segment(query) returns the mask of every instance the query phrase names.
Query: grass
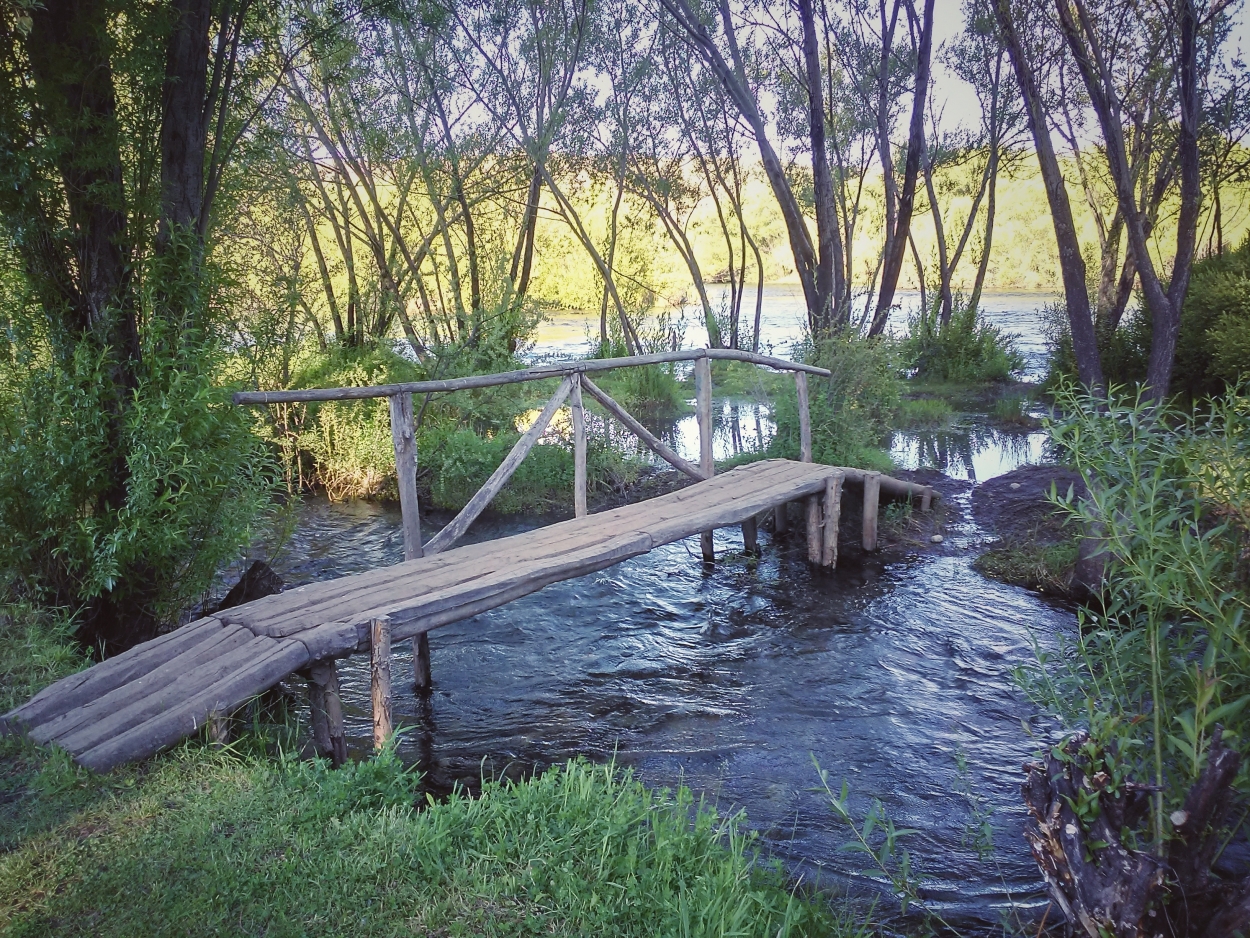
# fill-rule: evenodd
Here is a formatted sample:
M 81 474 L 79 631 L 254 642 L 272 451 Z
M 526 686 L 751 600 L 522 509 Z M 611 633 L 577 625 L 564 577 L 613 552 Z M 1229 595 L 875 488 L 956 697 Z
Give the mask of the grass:
M 974 567 L 985 575 L 1003 582 L 1057 596 L 1070 595 L 1073 568 L 1077 558 L 1077 542 L 1071 539 L 1053 543 L 1031 540 L 1001 544 L 993 547 L 981 554 L 974 562 Z
M 777 870 L 756 864 L 754 835 L 742 831 L 741 817 L 723 818 L 686 791 L 652 791 L 617 768 L 574 761 L 522 782 L 488 782 L 478 798 L 457 793 L 442 803 L 418 799 L 416 774 L 402 766 L 392 751 L 339 771 L 280 752 L 266 756 L 262 739 L 222 752 L 193 741 L 155 759 L 101 777 L 79 769 L 65 758 L 19 740 L 0 739 L 0 932 L 9 935 L 463 935 L 866 935 L 862 917 L 800 891 Z M 41 684 L 82 664 L 64 633 L 30 610 L 17 609 L 0 624 L 0 706 L 8 707 Z
M 901 401 L 896 424 L 901 428 L 942 428 L 948 426 L 954 417 L 955 411 L 947 401 L 940 398 L 928 397 L 906 398 Z

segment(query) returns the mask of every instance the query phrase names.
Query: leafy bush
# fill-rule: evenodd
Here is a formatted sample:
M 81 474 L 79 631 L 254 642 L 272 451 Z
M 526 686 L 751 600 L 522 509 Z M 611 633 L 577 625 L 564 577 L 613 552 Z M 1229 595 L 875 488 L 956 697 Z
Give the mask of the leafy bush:
M 832 376 L 828 379 L 809 376 L 810 409 L 814 460 L 824 464 L 886 469 L 893 467 L 882 447 L 900 401 L 901 386 L 894 349 L 888 342 L 843 335 L 824 340 L 817 346 L 808 346 L 799 357 L 806 362 L 831 370 Z M 800 436 L 796 395 L 792 390 L 778 397 L 775 409 L 776 432 L 768 447 L 769 456 L 796 459 L 800 456 Z
M 977 307 L 958 301 L 950 319 L 944 326 L 941 322 L 938 309 L 923 310 L 909 322 L 909 331 L 900 348 L 903 361 L 919 380 L 970 383 L 1004 382 L 1023 371 L 1024 361 L 1009 337 L 983 319 Z
M 1207 257 L 1195 263 L 1186 299 L 1180 334 L 1178 338 L 1173 388 L 1193 399 L 1220 394 L 1228 387 L 1235 387 L 1250 375 L 1250 238 L 1235 250 Z
M 81 343 L 65 363 L 13 364 L 5 374 L 9 384 L 0 427 L 0 566 L 14 575 L 25 596 L 75 611 L 102 598 L 140 623 L 168 622 L 206 591 L 217 569 L 250 542 L 252 520 L 267 506 L 275 478 L 274 467 L 261 442 L 249 431 L 249 418 L 212 379 L 213 349 L 183 344 L 174 350 L 151 334 L 146 344 L 138 384 L 123 407 L 111 398 L 110 361 Z M 114 491 L 118 459 L 125 461 L 125 492 Z
M 1097 744 L 1111 754 L 1123 776 L 1159 787 L 1139 839 L 1160 844 L 1172 836 L 1184 795 L 1201 772 L 1216 724 L 1224 726 L 1224 740 L 1244 752 L 1250 733 L 1250 649 L 1244 640 L 1249 601 L 1246 560 L 1250 541 L 1250 397 L 1230 395 L 1213 402 L 1209 416 L 1199 420 L 1171 410 L 1156 410 L 1140 399 L 1113 397 L 1110 402 L 1083 396 L 1068 386 L 1059 390 L 1058 401 L 1065 416 L 1049 424 L 1053 441 L 1085 478 L 1090 494 L 1086 500 L 1058 499 L 1081 527 L 1100 532 L 1108 565 L 1104 602 L 1099 610 L 1082 610 L 1079 634 L 1024 676 L 1026 689 L 1073 728 L 1087 727 Z

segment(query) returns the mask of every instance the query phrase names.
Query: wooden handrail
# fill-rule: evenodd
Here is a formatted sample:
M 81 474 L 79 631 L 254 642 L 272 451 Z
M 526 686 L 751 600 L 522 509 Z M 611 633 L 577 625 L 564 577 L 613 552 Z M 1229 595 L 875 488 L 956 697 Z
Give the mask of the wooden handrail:
M 381 386 L 237 392 L 233 396 L 234 404 L 249 405 L 362 399 L 393 396 L 406 393 L 418 394 L 448 392 L 476 389 L 621 368 L 707 359 L 740 361 L 783 370 L 829 377 L 832 372 L 818 367 L 749 352 L 725 349 L 696 349 L 608 359 L 594 359 L 554 363 L 517 371 L 440 380 L 409 382 Z

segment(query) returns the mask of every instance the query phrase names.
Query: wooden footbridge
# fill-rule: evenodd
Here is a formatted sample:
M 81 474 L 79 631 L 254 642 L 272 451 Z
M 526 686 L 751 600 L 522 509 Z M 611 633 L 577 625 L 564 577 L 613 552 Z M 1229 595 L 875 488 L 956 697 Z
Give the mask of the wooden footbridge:
M 390 404 L 401 500 L 406 561 L 395 565 L 279 593 L 194 622 L 58 682 L 0 719 L 0 732 L 23 732 L 36 742 L 61 746 L 80 764 L 99 771 L 150 755 L 206 727 L 219 728 L 229 713 L 296 672 L 308 681 L 315 746 L 338 763 L 347 757 L 335 660 L 356 653 L 370 653 L 375 743 L 391 735 L 390 649 L 393 642 L 413 639 L 418 690 L 429 686 L 428 631 L 491 609 L 557 582 L 594 572 L 675 541 L 700 533 L 704 561 L 713 562 L 711 530 L 741 524 L 745 550 L 756 551 L 756 519 L 772 511 L 777 530 L 785 531 L 789 503 L 804 505 L 809 561 L 828 568 L 836 564 L 842 488 L 849 483 L 863 494 L 863 548 L 875 549 L 879 496 L 917 499 L 926 510 L 933 494 L 929 488 L 852 468 L 831 467 L 812 463 L 806 375 L 828 376 L 822 369 L 744 352 L 701 350 L 545 366 L 518 372 L 388 386 L 237 394 L 239 404 L 265 404 L 387 396 Z M 439 534 L 422 546 L 417 503 L 413 396 L 555 377 L 561 378 L 557 392 L 486 484 Z M 764 460 L 714 476 L 710 360 L 715 358 L 740 360 L 794 372 L 800 413 L 801 460 Z M 575 518 L 514 536 L 449 550 L 502 487 L 567 401 L 572 411 L 575 466 Z M 590 515 L 586 512 L 586 436 L 583 391 L 695 484 L 650 500 Z M 698 467 L 673 452 L 590 380 L 588 373 L 611 368 L 694 360 L 701 448 Z

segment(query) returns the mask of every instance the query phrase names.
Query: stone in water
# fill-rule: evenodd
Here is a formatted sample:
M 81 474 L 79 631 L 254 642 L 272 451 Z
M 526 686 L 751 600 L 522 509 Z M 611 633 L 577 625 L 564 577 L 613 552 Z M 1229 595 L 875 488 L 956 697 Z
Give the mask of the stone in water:
M 944 540 L 943 535 L 939 534 L 933 534 L 930 539 L 931 543 L 936 544 L 941 544 Z

